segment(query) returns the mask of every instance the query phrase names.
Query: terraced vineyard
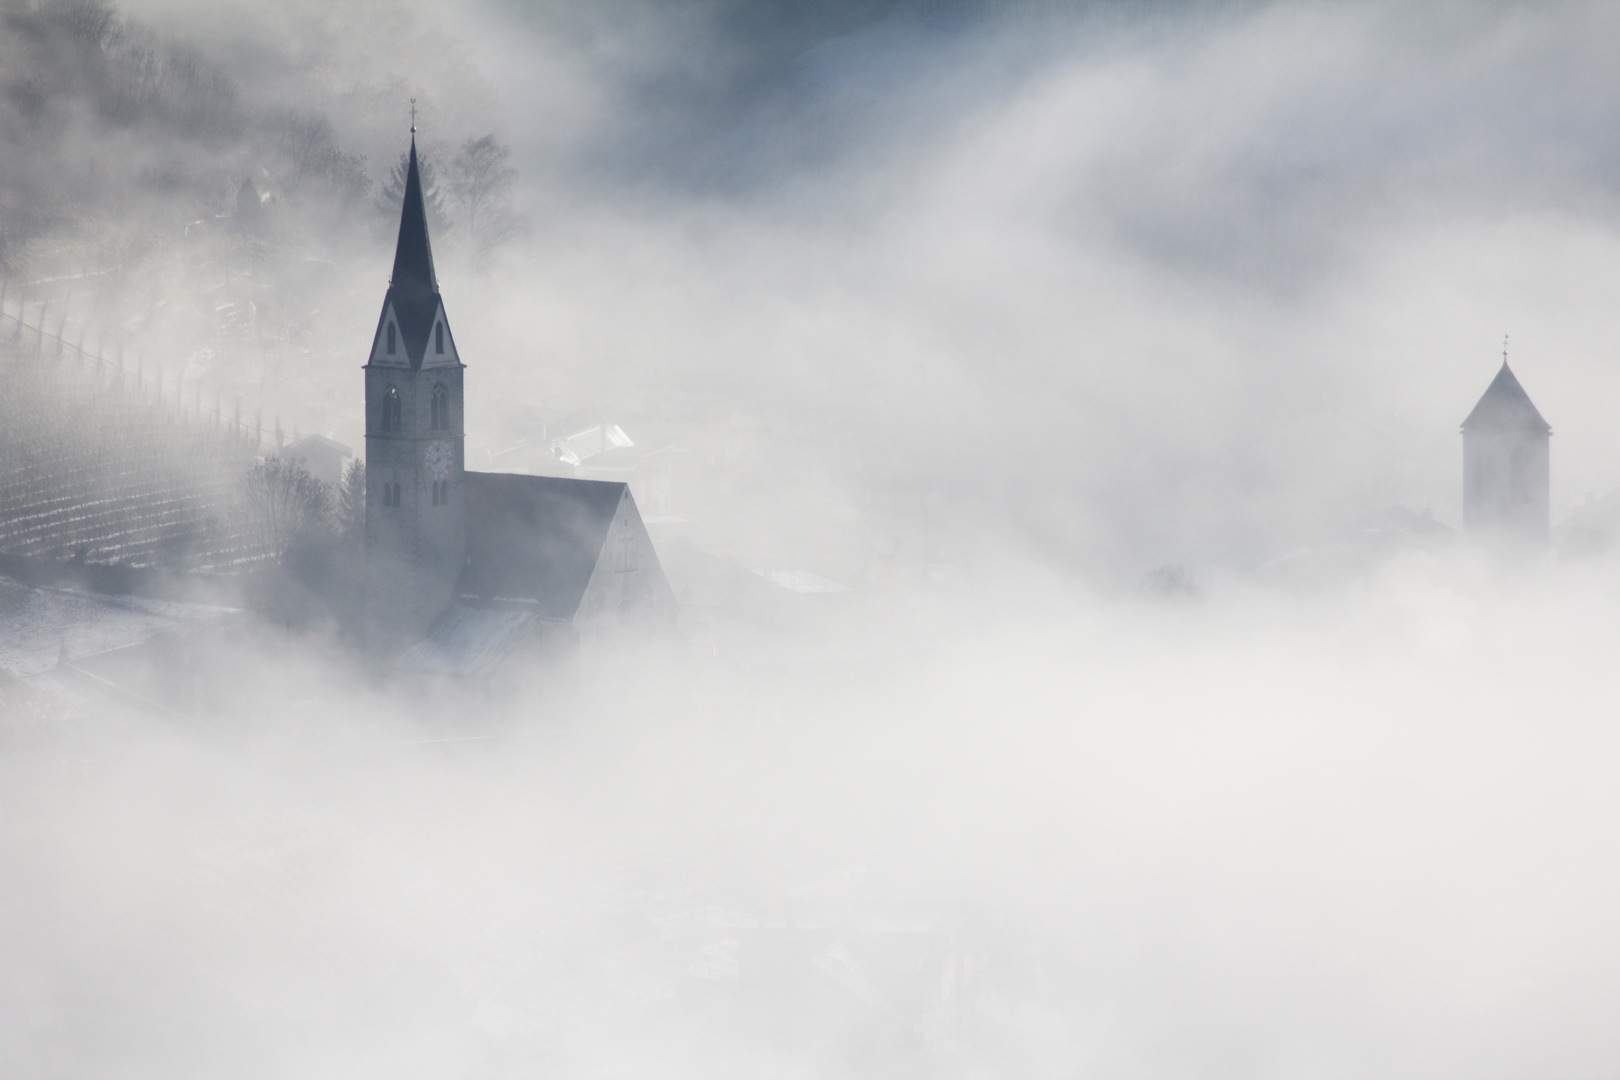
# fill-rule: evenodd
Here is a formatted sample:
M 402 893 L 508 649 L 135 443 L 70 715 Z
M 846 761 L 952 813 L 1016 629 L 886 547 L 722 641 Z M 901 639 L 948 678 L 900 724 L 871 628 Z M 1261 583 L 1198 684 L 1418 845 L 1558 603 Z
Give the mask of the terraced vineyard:
M 270 554 L 262 538 L 238 510 L 237 481 L 260 452 L 258 432 L 220 414 L 185 408 L 111 362 L 0 310 L 0 553 L 91 563 L 208 571 L 230 570 L 263 561 Z

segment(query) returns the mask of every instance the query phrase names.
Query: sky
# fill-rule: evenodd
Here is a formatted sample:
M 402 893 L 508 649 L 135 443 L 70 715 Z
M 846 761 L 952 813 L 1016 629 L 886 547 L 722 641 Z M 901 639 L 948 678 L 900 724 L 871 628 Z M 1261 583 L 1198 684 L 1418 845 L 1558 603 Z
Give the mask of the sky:
M 1613 36 L 1597 7 L 1223 5 L 1100 7 L 1088 15 L 1017 6 L 936 14 L 904 5 L 782 28 L 756 7 L 720 8 L 719 29 L 635 7 L 670 47 L 645 55 L 652 32 L 628 17 L 572 95 L 550 89 L 554 67 L 511 61 L 513 130 L 585 131 L 563 160 L 610 185 L 609 229 L 630 231 L 610 268 L 612 299 L 559 305 L 617 316 L 635 298 L 632 325 L 601 342 L 602 318 L 581 320 L 607 365 L 670 369 L 757 388 L 757 398 L 875 413 L 880 454 L 968 504 L 967 514 L 1004 520 L 1047 553 L 1126 573 L 1162 561 L 1248 565 L 1395 502 L 1459 523 L 1458 423 L 1498 364 L 1505 334 L 1525 383 L 1556 427 L 1555 515 L 1614 486 L 1602 401 L 1613 329 L 1598 298 L 1613 264 L 1612 127 L 1604 94 L 1591 91 Z M 560 99 L 605 122 L 556 122 Z M 568 241 L 551 261 L 562 275 L 579 272 Z M 664 271 L 698 262 L 697 281 Z
M 786 663 L 697 664 L 630 652 L 563 684 L 541 671 L 501 703 L 413 697 L 357 678 L 320 636 L 232 639 L 215 661 L 245 688 L 209 733 L 114 714 L 63 737 L 9 735 L 0 773 L 0 1071 L 9 1075 L 652 1076 L 1597 1076 L 1614 1072 L 1616 752 L 1607 673 L 1620 580 L 1602 559 L 1506 565 L 1462 545 L 1398 549 L 1288 583 L 1262 569 L 1290 551 L 1328 550 L 1393 505 L 1461 527 L 1461 423 L 1504 352 L 1552 429 L 1552 520 L 1620 486 L 1616 375 L 1620 128 L 1613 122 L 1620 16 L 1601 3 L 1003 3 L 211 4 L 134 0 L 123 10 L 229 70 L 252 107 L 320 108 L 375 182 L 402 149 L 414 94 L 423 143 L 443 152 L 489 131 L 510 145 L 526 232 L 481 266 L 446 239 L 438 275 L 468 374 L 469 434 L 499 448 L 553 412 L 659 424 L 707 463 L 699 533 L 728 554 L 785 560 L 849 580 L 854 600 L 806 621 Z M 980 974 L 954 1043 L 887 1014 L 831 976 L 764 988 L 690 975 L 744 939 L 726 911 L 960 912 Z M 357 444 L 358 364 L 387 280 L 388 235 L 328 229 L 319 368 L 287 416 Z M 1192 585 L 1163 596 L 1139 583 L 1171 565 Z M 112 154 L 89 127 L 70 129 L 90 159 Z
M 1617 487 L 1607 425 L 1610 324 L 1601 299 L 1614 266 L 1613 128 L 1605 85 L 1612 28 L 1602 5 L 1171 4 L 913 3 L 506 5 L 208 5 L 142 0 L 127 11 L 166 41 L 186 42 L 235 79 L 247 109 L 320 109 L 376 185 L 401 150 L 413 95 L 427 152 L 449 158 L 464 139 L 491 132 L 512 148 L 517 207 L 530 226 L 490 267 L 457 266 L 455 235 L 438 237 L 448 309 L 471 364 L 472 437 L 494 451 L 531 435 L 540 414 L 682 415 L 685 444 L 738 416 L 772 427 L 775 458 L 745 485 L 748 512 L 790 538 L 816 506 L 861 504 L 879 473 L 948 507 L 968 546 L 1014 544 L 1043 561 L 1127 584 L 1163 563 L 1242 573 L 1399 505 L 1460 525 L 1460 424 L 1509 348 L 1515 369 L 1554 428 L 1553 518 Z M 352 356 L 370 338 L 387 273 L 389 230 L 364 200 L 307 229 L 303 265 L 326 268 L 293 344 L 317 354 L 318 394 L 296 388 L 312 366 L 293 355 L 277 372 L 285 389 L 225 378 L 295 427 L 360 440 Z M 839 442 L 862 469 L 829 463 Z
M 1397 502 L 1460 523 L 1458 423 L 1499 364 L 1506 334 L 1517 369 L 1555 428 L 1554 517 L 1614 484 L 1602 414 L 1612 330 L 1599 297 L 1613 265 L 1612 124 L 1600 80 L 1612 36 L 1601 8 L 1576 5 L 1283 5 L 1041 7 L 832 6 L 785 28 L 753 5 L 718 6 L 710 19 L 629 5 L 575 65 L 498 61 L 516 132 L 531 131 L 527 175 L 604 191 L 593 222 L 569 199 L 549 264 L 577 277 L 576 230 L 613 283 L 610 299 L 573 295 L 563 308 L 634 316 L 604 335 L 602 318 L 579 318 L 607 367 L 671 370 L 747 386 L 762 400 L 878 413 L 882 455 L 916 469 L 918 483 L 968 490 L 978 513 L 1007 515 L 1045 547 L 1080 551 L 1113 569 L 1129 558 L 1255 565 L 1292 542 Z

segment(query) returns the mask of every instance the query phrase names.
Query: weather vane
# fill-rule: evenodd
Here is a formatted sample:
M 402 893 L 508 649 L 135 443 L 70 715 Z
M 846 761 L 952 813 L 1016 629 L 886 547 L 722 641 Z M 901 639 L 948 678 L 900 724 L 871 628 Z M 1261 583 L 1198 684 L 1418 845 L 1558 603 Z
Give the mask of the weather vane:
M 416 132 L 416 100 L 414 97 L 410 99 L 411 105 L 411 123 L 410 132 L 414 135 Z

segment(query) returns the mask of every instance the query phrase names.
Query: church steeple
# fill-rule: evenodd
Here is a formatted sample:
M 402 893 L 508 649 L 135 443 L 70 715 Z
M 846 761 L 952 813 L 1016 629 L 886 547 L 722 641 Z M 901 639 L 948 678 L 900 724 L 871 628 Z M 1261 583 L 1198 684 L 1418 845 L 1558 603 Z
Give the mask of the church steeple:
M 420 299 L 437 296 L 438 288 L 433 263 L 415 141 L 413 134 L 409 151 L 401 218 L 390 288 L 399 296 Z
M 1496 540 L 1541 545 L 1548 541 L 1550 520 L 1550 428 L 1508 365 L 1504 347 L 1503 362 L 1495 377 L 1462 424 L 1464 447 L 1464 520 L 1467 531 Z
M 1521 430 L 1532 435 L 1545 436 L 1551 434 L 1551 428 L 1541 415 L 1513 373 L 1505 357 L 1494 379 L 1461 426 L 1464 432 L 1491 429 Z
M 448 333 L 434 267 L 416 145 L 413 133 L 409 153 L 399 229 L 391 278 L 373 350 L 374 362 L 403 362 L 416 369 L 446 356 L 443 340 Z M 434 338 L 433 360 L 427 360 L 429 337 Z M 396 326 L 390 339 L 389 320 Z
M 366 394 L 366 577 L 368 638 L 379 648 L 423 630 L 450 601 L 465 558 L 464 370 L 449 329 L 435 273 L 413 126 L 393 269 L 364 375 Z

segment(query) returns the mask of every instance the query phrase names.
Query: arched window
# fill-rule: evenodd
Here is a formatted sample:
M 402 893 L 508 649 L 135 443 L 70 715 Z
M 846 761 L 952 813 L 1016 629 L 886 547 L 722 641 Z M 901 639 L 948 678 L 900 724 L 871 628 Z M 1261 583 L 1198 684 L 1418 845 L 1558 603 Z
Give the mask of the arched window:
M 402 413 L 400 397 L 397 387 L 389 386 L 383 395 L 381 426 L 383 431 L 399 431 L 402 426 Z
M 401 505 L 401 490 L 399 482 L 385 482 L 382 486 L 383 506 L 388 507 L 397 507 Z
M 444 327 L 442 323 L 435 324 L 435 352 L 442 355 L 444 351 Z
M 430 418 L 430 425 L 432 430 L 444 430 L 449 428 L 448 407 L 448 395 L 444 385 L 435 385 L 431 395 Z
M 386 351 L 388 355 L 394 355 L 396 352 L 396 327 L 391 321 L 386 328 Z
M 396 481 L 392 485 L 393 506 L 398 507 L 402 504 L 401 495 L 401 485 Z
M 437 507 L 448 505 L 449 497 L 449 481 L 445 480 L 433 481 L 432 490 L 432 506 Z

